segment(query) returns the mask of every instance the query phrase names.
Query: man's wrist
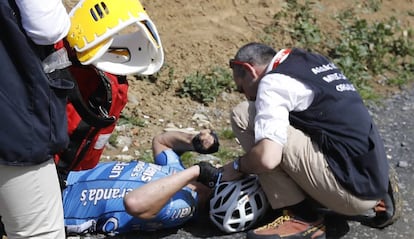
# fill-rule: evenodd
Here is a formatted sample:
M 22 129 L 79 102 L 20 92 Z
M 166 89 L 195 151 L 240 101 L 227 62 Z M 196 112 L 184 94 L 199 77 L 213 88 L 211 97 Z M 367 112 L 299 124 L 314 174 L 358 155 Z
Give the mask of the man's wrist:
M 241 172 L 241 156 L 238 156 L 233 162 L 233 169 L 238 172 Z

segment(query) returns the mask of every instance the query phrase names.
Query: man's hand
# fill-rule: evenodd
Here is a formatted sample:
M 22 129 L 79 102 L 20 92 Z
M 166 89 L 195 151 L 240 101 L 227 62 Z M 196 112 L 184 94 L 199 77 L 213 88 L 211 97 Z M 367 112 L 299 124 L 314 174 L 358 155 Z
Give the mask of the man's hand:
M 200 173 L 197 179 L 197 181 L 201 183 L 210 188 L 211 188 L 215 187 L 220 180 L 221 176 L 221 172 L 222 170 L 221 168 L 217 168 L 206 162 L 202 162 L 195 164 L 200 167 Z
M 192 144 L 194 148 L 195 151 L 202 154 L 211 154 L 217 152 L 219 148 L 219 139 L 217 135 L 214 131 L 207 129 L 205 129 L 200 131 L 200 133 L 195 136 L 192 140 Z

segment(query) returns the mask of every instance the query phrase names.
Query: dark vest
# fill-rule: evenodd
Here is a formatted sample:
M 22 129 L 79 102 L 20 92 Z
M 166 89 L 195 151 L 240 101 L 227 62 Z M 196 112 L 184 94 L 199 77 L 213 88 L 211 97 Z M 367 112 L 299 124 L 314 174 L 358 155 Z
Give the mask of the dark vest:
M 41 60 L 49 53 L 52 47 L 40 46 L 33 43 L 25 33 L 22 27 L 18 9 L 13 0 L 0 1 L 0 24 L 1 28 L 0 39 L 0 71 L 1 75 L 0 86 L 0 164 L 13 165 L 29 165 L 38 164 L 47 160 L 52 155 L 64 148 L 68 144 L 66 113 L 65 109 L 66 103 L 66 80 L 62 79 L 51 80 L 43 71 Z
M 289 117 L 291 125 L 301 130 L 310 136 L 313 142 L 317 143 L 322 152 L 326 155 L 328 164 L 341 185 L 358 197 L 369 199 L 377 199 L 386 194 L 388 187 L 388 165 L 382 139 L 381 139 L 370 115 L 361 98 L 352 84 L 333 63 L 323 56 L 298 49 L 293 49 L 289 56 L 276 68 L 268 74 L 278 73 L 290 76 L 302 82 L 311 88 L 315 94 L 314 99 L 309 108 L 301 112 L 290 112 Z

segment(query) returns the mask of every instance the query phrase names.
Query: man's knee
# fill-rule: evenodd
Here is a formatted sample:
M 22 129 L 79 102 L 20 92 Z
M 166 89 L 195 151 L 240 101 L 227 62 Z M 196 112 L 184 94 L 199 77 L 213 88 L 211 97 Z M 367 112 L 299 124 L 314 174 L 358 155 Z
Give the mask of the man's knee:
M 252 119 L 254 119 L 254 114 L 255 116 L 254 110 L 252 107 L 254 108 L 254 102 L 244 101 L 235 106 L 231 111 L 231 117 L 230 117 L 233 130 L 237 130 L 237 129 L 245 131 L 249 128 L 249 124 L 253 123 Z

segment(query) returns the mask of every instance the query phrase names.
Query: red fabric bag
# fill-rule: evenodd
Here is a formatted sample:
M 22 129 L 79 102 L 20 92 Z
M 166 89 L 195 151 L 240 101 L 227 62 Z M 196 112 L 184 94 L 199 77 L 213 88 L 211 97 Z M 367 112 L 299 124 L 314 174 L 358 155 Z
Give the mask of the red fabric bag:
M 68 129 L 68 133 L 70 137 L 70 143 L 66 150 L 56 155 L 55 160 L 59 173 L 66 175 L 70 171 L 74 171 L 90 169 L 95 167 L 99 161 L 106 144 L 115 127 L 121 113 L 127 102 L 128 83 L 125 76 L 118 76 L 105 72 L 99 70 L 92 66 L 73 65 L 68 68 L 75 82 L 75 88 L 69 98 L 67 105 Z

